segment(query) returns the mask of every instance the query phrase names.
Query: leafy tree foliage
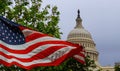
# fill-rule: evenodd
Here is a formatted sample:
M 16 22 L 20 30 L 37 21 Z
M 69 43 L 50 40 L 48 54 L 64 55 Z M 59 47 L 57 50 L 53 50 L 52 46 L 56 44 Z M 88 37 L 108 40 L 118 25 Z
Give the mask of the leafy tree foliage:
M 115 71 L 120 71 L 120 65 L 115 65 L 114 69 L 115 67 Z
M 82 64 L 77 61 L 73 59 L 69 59 L 67 63 L 66 62 L 66 67 L 65 68 L 69 69 L 65 71 L 93 71 L 94 68 L 96 68 L 96 63 L 95 65 L 94 60 L 90 60 L 90 57 L 88 56 L 86 56 L 85 60 L 85 64 Z

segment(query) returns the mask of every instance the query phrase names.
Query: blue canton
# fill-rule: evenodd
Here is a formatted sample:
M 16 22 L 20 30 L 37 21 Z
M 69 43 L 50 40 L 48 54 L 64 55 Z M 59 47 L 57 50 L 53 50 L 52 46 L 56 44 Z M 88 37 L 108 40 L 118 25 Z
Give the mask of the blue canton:
M 17 45 L 24 44 L 25 43 L 25 39 L 23 34 L 19 28 L 20 25 L 17 24 L 13 22 L 2 17 L 0 17 L 0 40 L 8 44 L 13 45 Z

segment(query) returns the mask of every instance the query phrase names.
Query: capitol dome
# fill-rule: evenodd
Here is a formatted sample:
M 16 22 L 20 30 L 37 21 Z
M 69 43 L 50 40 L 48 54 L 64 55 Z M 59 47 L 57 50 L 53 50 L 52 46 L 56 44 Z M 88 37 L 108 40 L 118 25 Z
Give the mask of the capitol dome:
M 73 30 L 72 29 L 68 35 L 67 40 L 67 41 L 81 45 L 85 48 L 85 55 L 88 56 L 86 55 L 90 56 L 91 60 L 94 60 L 96 65 L 97 65 L 97 68 L 92 70 L 94 71 L 98 71 L 98 69 L 102 69 L 102 71 L 108 71 L 108 70 L 110 71 L 114 71 L 114 67 L 103 67 L 99 64 L 98 60 L 98 56 L 99 54 L 97 50 L 96 49 L 96 44 L 95 44 L 89 31 L 86 30 L 82 25 L 82 20 L 80 16 L 80 12 L 78 9 L 78 15 L 76 21 L 76 25 Z
M 92 60 L 95 60 L 95 62 L 98 62 L 98 53 L 96 49 L 96 45 L 93 40 L 91 35 L 90 32 L 89 32 L 85 29 L 84 28 L 82 25 L 82 20 L 80 16 L 80 12 L 78 9 L 78 15 L 76 20 L 76 24 L 75 28 L 71 31 L 70 32 L 68 35 L 67 40 L 67 41 L 78 44 L 83 45 L 81 46 L 85 47 L 86 55 L 89 55 Z

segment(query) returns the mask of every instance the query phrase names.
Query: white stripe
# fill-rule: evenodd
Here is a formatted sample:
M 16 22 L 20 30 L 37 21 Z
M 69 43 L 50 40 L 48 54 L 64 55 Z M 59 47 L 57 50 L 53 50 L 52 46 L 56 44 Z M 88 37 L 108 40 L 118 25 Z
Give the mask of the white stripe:
M 37 63 L 49 63 L 56 60 L 56 59 L 59 59 L 59 57 L 60 57 L 70 52 L 72 49 L 71 49 L 72 47 L 63 48 L 46 57 L 49 56 L 43 59 L 34 60 L 30 62 L 22 62 L 14 58 L 11 59 L 8 59 L 0 55 L 0 59 L 8 63 L 16 62 L 24 66 L 29 66 L 34 64 L 37 64 Z M 58 57 L 55 56 L 58 55 Z M 58 55 L 59 54 L 59 55 Z
M 35 49 L 34 49 L 30 52 L 26 54 L 22 54 L 12 53 L 2 48 L 0 48 L 0 51 L 6 54 L 7 55 L 16 56 L 14 57 L 21 58 L 30 58 L 35 55 L 39 53 L 40 52 L 41 52 L 46 49 L 52 46 L 64 46 L 66 45 L 60 44 L 55 44 L 57 45 L 52 44 L 49 44 L 45 45 L 38 47 Z M 68 46 L 64 47 L 66 48 Z M 70 48 L 73 49 L 73 48 L 74 47 Z
M 21 31 L 23 32 L 23 33 L 25 37 L 26 37 L 35 33 L 37 33 L 44 34 L 36 31 L 35 31 L 27 29 L 25 29 Z
M 23 33 L 27 32 L 31 32 L 31 34 L 34 33 L 38 33 L 43 34 L 43 33 L 32 30 L 26 29 L 22 30 Z
M 9 48 L 9 49 L 18 50 L 24 50 L 28 48 L 30 46 L 36 43 L 41 42 L 52 40 L 62 41 L 60 39 L 54 38 L 47 36 L 45 37 L 38 38 L 36 39 L 31 41 L 24 44 L 18 45 L 10 45 L 0 40 L 0 44 L 1 44 Z
M 77 55 L 72 56 L 80 60 L 85 61 L 83 56 Z
M 86 54 L 84 53 L 86 52 L 82 51 L 79 53 Z

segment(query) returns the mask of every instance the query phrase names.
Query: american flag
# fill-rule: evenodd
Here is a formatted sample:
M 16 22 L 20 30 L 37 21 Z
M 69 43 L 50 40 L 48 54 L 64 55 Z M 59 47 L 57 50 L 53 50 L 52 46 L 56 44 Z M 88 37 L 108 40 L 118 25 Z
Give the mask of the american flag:
M 56 66 L 63 62 L 65 60 L 70 57 L 73 57 L 79 61 L 79 62 L 84 63 L 84 52 L 82 46 L 65 41 L 52 37 L 49 36 L 40 32 L 35 31 L 28 28 L 20 25 L 9 20 L 1 16 L 0 17 L 0 64 L 2 64 L 6 66 L 10 66 L 15 65 L 25 69 L 30 69 L 34 67 L 41 66 Z

